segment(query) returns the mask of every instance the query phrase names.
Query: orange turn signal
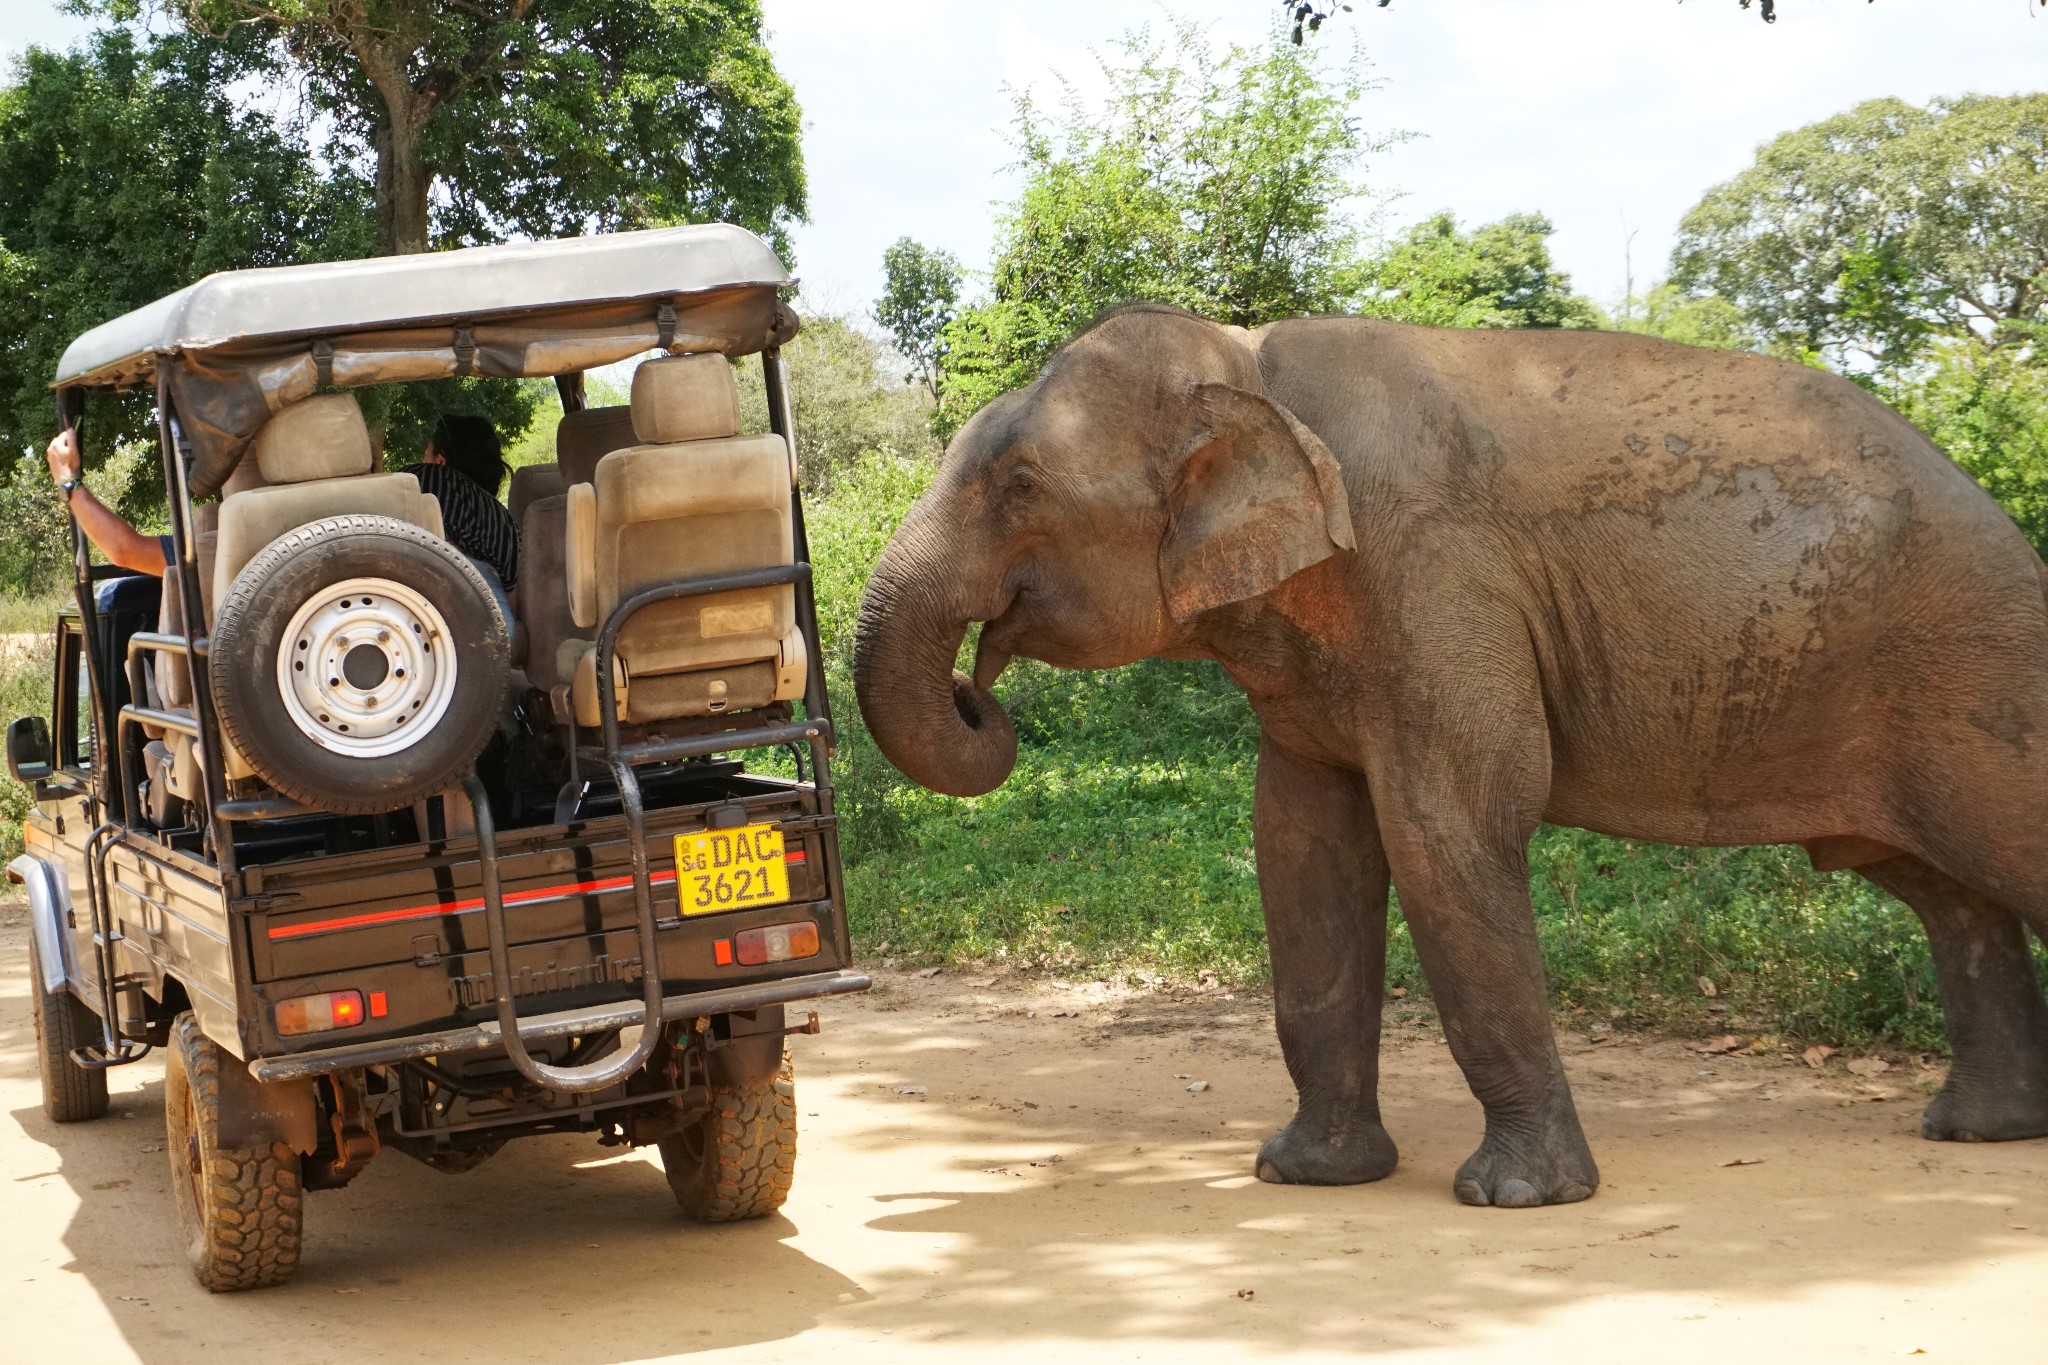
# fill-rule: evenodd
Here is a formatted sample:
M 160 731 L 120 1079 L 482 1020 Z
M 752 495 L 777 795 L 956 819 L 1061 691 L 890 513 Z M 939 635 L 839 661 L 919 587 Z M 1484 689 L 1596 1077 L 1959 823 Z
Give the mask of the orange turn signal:
M 278 1003 L 274 1010 L 277 1032 L 282 1036 L 295 1036 L 361 1025 L 365 1017 L 363 996 L 358 990 L 346 990 L 289 999 Z
M 739 963 L 743 965 L 761 965 L 816 956 L 821 949 L 816 923 L 807 921 L 746 930 L 735 935 L 734 944 Z

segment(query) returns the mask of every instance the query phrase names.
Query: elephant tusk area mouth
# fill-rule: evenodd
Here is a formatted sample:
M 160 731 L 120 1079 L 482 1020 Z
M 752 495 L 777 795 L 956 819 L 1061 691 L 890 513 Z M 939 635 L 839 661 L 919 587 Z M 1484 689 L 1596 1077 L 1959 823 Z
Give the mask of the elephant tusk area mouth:
M 1013 656 L 992 642 L 989 627 L 985 625 L 978 641 L 972 678 L 974 686 L 986 694 L 990 690 L 1011 661 Z

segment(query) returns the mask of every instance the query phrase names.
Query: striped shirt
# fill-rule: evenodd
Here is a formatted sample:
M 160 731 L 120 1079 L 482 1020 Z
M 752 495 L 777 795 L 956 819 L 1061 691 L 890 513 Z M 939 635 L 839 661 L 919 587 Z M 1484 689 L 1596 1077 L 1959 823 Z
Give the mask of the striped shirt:
M 466 475 L 447 465 L 422 463 L 406 467 L 402 472 L 414 475 L 422 491 L 434 495 L 440 504 L 446 539 L 466 554 L 490 564 L 508 590 L 516 583 L 519 551 L 519 531 L 506 507 Z

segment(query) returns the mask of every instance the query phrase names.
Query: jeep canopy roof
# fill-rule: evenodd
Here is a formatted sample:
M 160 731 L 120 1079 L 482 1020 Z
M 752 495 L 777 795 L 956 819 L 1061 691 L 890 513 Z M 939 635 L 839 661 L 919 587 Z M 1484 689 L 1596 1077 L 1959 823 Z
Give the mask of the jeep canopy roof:
M 218 273 L 82 334 L 63 352 L 54 382 L 58 390 L 127 389 L 155 380 L 160 364 L 193 458 L 188 478 L 194 496 L 212 494 L 232 471 L 251 435 L 275 412 L 327 385 L 347 387 L 460 376 L 547 377 L 609 364 L 655 348 L 743 355 L 781 344 L 795 333 L 795 318 L 777 297 L 791 277 L 766 242 L 730 225 L 705 225 L 361 260 Z

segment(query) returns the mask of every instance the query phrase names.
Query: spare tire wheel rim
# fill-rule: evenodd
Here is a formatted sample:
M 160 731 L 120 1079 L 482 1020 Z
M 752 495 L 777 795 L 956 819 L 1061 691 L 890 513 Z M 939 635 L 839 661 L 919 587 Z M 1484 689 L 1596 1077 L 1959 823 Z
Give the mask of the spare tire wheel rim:
M 458 668 L 446 621 L 434 605 L 414 590 L 385 578 L 354 578 L 319 589 L 294 615 L 278 646 L 277 683 L 287 714 L 299 731 L 328 751 L 354 758 L 377 758 L 405 750 L 431 731 L 451 705 Z

